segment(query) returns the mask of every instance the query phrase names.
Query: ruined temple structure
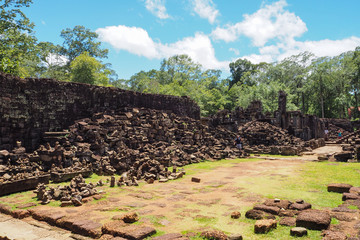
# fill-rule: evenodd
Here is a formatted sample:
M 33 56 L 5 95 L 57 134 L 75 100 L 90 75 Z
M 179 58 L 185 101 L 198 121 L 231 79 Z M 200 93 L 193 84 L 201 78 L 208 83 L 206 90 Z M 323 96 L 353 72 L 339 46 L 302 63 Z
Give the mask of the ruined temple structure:
M 16 145 L 16 141 L 21 141 L 28 152 L 38 147 L 45 132 L 58 132 L 66 129 L 78 119 L 90 117 L 93 113 L 100 112 L 107 110 L 115 110 L 122 107 L 140 107 L 162 110 L 168 110 L 180 116 L 190 117 L 194 119 L 200 119 L 200 109 L 198 105 L 188 97 L 178 97 L 165 95 L 147 94 L 115 88 L 97 86 L 79 83 L 63 82 L 51 79 L 40 79 L 30 78 L 22 79 L 8 74 L 0 73 L 0 149 L 12 150 Z
M 325 126 L 323 121 L 319 118 L 313 115 L 304 115 L 299 111 L 287 111 L 286 106 L 287 96 L 285 92 L 281 91 L 279 92 L 278 109 L 274 113 L 272 117 L 270 113 L 263 114 L 262 109 L 262 103 L 259 101 L 253 101 L 247 109 L 237 108 L 233 111 L 223 110 L 219 112 L 210 118 L 209 124 L 213 126 L 221 126 L 233 131 L 238 131 L 238 128 L 246 123 L 256 120 L 262 122 L 266 122 L 281 128 L 287 130 L 289 134 L 307 141 L 311 139 L 324 137 Z

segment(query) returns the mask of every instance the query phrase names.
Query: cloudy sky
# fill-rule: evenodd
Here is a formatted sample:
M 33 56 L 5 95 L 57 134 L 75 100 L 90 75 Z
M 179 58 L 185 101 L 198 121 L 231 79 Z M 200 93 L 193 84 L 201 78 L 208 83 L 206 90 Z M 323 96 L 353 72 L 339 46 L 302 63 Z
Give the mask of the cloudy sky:
M 354 50 L 356 46 L 360 46 L 360 17 L 358 13 L 360 6 L 360 0 L 241 0 L 77 0 L 36 0 L 32 6 L 24 11 L 27 15 L 36 25 L 36 35 L 40 41 L 49 41 L 59 44 L 63 43 L 60 37 L 61 29 L 72 28 L 77 25 L 82 25 L 98 33 L 103 46 L 109 49 L 109 58 L 104 61 L 112 63 L 114 69 L 120 77 L 125 79 L 142 70 L 159 69 L 161 60 L 177 54 L 188 54 L 195 61 L 201 64 L 205 68 L 221 69 L 228 76 L 228 63 L 239 58 L 246 58 L 255 63 L 263 61 L 273 62 L 304 51 L 309 51 L 318 56 L 334 56 L 346 51 Z

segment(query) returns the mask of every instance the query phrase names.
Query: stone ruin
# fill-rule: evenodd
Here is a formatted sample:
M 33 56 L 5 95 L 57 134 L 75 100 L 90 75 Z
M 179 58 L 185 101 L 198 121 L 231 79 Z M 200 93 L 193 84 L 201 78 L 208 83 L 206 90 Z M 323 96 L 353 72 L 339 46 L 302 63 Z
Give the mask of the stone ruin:
M 287 130 L 289 134 L 306 141 L 311 139 L 324 138 L 325 123 L 319 118 L 313 115 L 304 115 L 299 111 L 287 111 L 286 106 L 287 96 L 285 92 L 281 91 L 279 92 L 278 109 L 273 114 L 269 113 L 262 113 L 262 105 L 261 101 L 253 101 L 247 109 L 237 108 L 233 111 L 224 110 L 220 111 L 209 119 L 209 124 L 212 126 L 221 126 L 233 131 L 236 132 L 238 128 L 246 123 L 256 120 L 262 122 L 266 122 L 283 129 Z
M 167 168 L 171 166 L 178 167 L 208 159 L 216 160 L 246 156 L 250 153 L 266 153 L 292 155 L 323 145 L 323 141 L 315 140 L 305 142 L 295 135 L 300 135 L 303 139 L 319 137 L 323 126 L 321 121 L 313 116 L 302 116 L 286 111 L 286 94 L 280 92 L 279 103 L 279 110 L 275 112 L 274 117 L 269 114 L 263 114 L 261 102 L 255 101 L 245 110 L 238 108 L 233 112 L 221 111 L 206 124 L 199 120 L 200 116 L 199 107 L 191 100 L 185 97 L 144 94 L 112 88 L 107 88 L 83 84 L 60 82 L 49 79 L 20 79 L 10 75 L 0 74 L 1 90 L 0 115 L 0 182 L 4 186 L 19 181 L 25 182 L 29 179 L 42 179 L 45 184 L 50 179 L 54 182 L 67 181 L 80 174 L 85 177 L 94 172 L 101 175 L 125 174 L 129 184 L 140 179 L 150 182 L 157 180 L 165 181 L 180 177 L 181 172 L 170 173 Z M 234 140 L 238 132 L 242 135 L 245 145 L 245 151 L 240 151 L 234 147 Z M 20 187 L 12 187 L 20 191 Z
M 58 132 L 68 128 L 76 120 L 89 117 L 94 113 L 109 110 L 115 110 L 123 107 L 146 108 L 161 110 L 170 111 L 180 116 L 186 116 L 195 119 L 200 119 L 200 109 L 198 105 L 188 97 L 179 97 L 166 95 L 148 94 L 124 90 L 112 87 L 102 87 L 86 84 L 59 81 L 51 79 L 44 79 L 28 78 L 24 79 L 0 72 L 0 150 L 5 149 L 9 151 L 16 146 L 16 141 L 21 141 L 26 149 L 29 151 L 35 150 L 39 145 L 43 137 L 45 132 Z

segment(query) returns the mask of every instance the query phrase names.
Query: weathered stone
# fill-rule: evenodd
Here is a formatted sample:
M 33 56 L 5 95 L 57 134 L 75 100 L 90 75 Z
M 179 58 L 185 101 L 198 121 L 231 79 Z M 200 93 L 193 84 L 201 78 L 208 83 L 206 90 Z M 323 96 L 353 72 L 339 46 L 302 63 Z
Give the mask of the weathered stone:
M 152 235 L 156 233 L 156 229 L 147 226 L 135 225 L 128 225 L 122 221 L 113 221 L 103 225 L 102 230 L 103 234 L 104 233 L 122 237 L 127 238 L 134 240 L 138 240 Z
M 307 236 L 308 233 L 306 228 L 300 227 L 295 227 L 290 230 L 290 235 L 293 236 L 298 237 Z
M 302 211 L 297 217 L 296 220 L 296 226 L 299 227 L 304 227 L 311 230 L 321 230 L 326 229 L 330 226 L 331 218 L 330 214 L 324 211 L 318 210 L 309 209 L 309 210 Z
M 98 239 L 101 240 L 127 240 L 127 239 L 120 237 L 115 237 L 109 234 L 104 234 Z
M 349 190 L 350 193 L 352 193 L 360 195 L 360 187 L 351 187 Z
M 212 239 L 215 240 L 227 240 L 228 238 L 226 234 L 221 231 L 217 230 L 211 230 L 209 231 L 205 231 L 200 234 L 201 237 L 205 239 L 212 240 Z
M 292 203 L 289 207 L 289 209 L 295 210 L 302 211 L 306 209 L 310 209 L 312 207 L 310 203 L 302 202 L 304 203 L 300 203 L 294 202 L 296 203 Z
M 260 210 L 251 209 L 247 211 L 245 215 L 246 218 L 257 220 L 264 219 L 275 219 L 275 216 L 269 213 L 264 212 Z
M 165 234 L 161 236 L 151 238 L 153 239 L 151 240 L 182 240 L 189 239 L 185 237 L 182 234 L 178 233 L 168 233 L 170 234 Z
M 279 222 L 279 225 L 288 226 L 296 226 L 296 218 L 292 217 L 283 217 L 285 218 L 281 218 Z
M 345 240 L 349 239 L 346 234 L 347 233 L 333 231 L 329 230 L 325 230 L 324 232 L 323 230 L 321 235 L 323 236 L 322 240 Z
M 228 239 L 229 240 L 243 240 L 243 238 L 241 234 L 233 234 L 229 236 Z
M 259 210 L 270 213 L 276 215 L 278 215 L 280 210 L 280 208 L 275 206 L 269 206 L 263 204 L 254 206 L 255 211 L 256 210 Z
M 237 211 L 235 211 L 231 213 L 231 218 L 236 219 L 240 218 L 241 217 L 241 213 Z
M 201 179 L 200 178 L 192 177 L 191 180 L 193 182 L 200 183 Z
M 261 234 L 268 233 L 270 230 L 275 229 L 277 228 L 277 224 L 276 220 L 270 219 L 264 219 L 262 220 L 258 220 L 255 222 L 254 231 L 257 234 Z
M 288 209 L 291 203 L 291 202 L 287 200 L 273 199 L 267 199 L 264 203 L 264 205 L 268 206 L 272 206 L 277 207 L 281 209 L 286 209 L 284 210 Z
M 344 201 L 349 200 L 355 200 L 360 199 L 360 195 L 359 195 L 356 193 L 350 193 L 344 192 L 342 196 L 342 200 Z
M 133 223 L 138 221 L 139 219 L 138 215 L 136 215 L 138 214 L 134 212 L 132 213 L 128 213 L 121 215 L 117 215 L 112 218 L 114 220 L 120 220 L 126 223 Z
M 332 184 L 328 184 L 327 187 L 328 192 L 346 193 L 348 193 L 350 189 L 351 187 L 352 189 L 352 185 L 343 183 L 334 183 Z

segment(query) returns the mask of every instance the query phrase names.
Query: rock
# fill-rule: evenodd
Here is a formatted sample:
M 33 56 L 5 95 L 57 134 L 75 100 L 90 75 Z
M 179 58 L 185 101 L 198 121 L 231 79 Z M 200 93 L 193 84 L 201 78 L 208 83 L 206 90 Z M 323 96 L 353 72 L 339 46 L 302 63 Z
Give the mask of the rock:
M 280 225 L 287 226 L 296 226 L 296 218 L 292 217 L 283 217 L 285 218 L 281 218 L 281 220 L 279 222 Z
M 231 213 L 231 218 L 236 219 L 240 218 L 241 217 L 241 213 L 237 211 L 235 211 Z
M 245 215 L 246 218 L 257 220 L 264 219 L 275 219 L 275 216 L 269 213 L 264 212 L 260 210 L 251 209 L 247 211 Z
M 126 223 L 133 223 L 138 221 L 139 219 L 139 215 L 138 217 L 137 213 L 133 212 L 134 213 L 127 213 L 123 215 L 122 215 L 117 219 L 120 220 L 121 220 L 125 222 Z
M 344 192 L 342 196 L 342 201 L 351 200 L 355 200 L 360 199 L 360 195 L 359 195 L 355 193 L 350 193 Z
M 255 211 L 256 210 L 259 210 L 270 213 L 276 215 L 278 215 L 280 210 L 280 208 L 275 206 L 269 206 L 263 204 L 254 206 Z
M 205 239 L 212 240 L 227 240 L 228 238 L 226 234 L 221 231 L 217 230 L 212 230 L 210 231 L 206 231 L 202 232 L 200 236 Z
M 11 154 L 6 150 L 0 150 L 0 159 L 3 158 L 5 158 L 9 156 Z
M 299 227 L 304 227 L 311 230 L 321 230 L 326 229 L 330 226 L 331 218 L 330 214 L 324 211 L 310 209 L 300 212 L 296 219 L 296 226 Z
M 201 179 L 200 178 L 192 177 L 191 180 L 193 182 L 200 183 Z
M 352 185 L 343 183 L 331 183 L 333 184 L 328 184 L 327 187 L 328 192 L 346 193 L 348 193 L 350 189 L 351 187 L 352 189 Z
M 334 154 L 334 159 L 335 157 L 336 161 L 341 162 L 347 162 L 348 160 L 353 158 L 353 155 L 351 151 L 346 151 L 342 152 Z
M 323 236 L 322 240 L 344 240 L 348 239 L 345 233 L 341 232 L 338 232 L 329 230 L 326 230 L 322 231 L 321 237 L 322 236 Z
M 293 217 L 299 213 L 297 210 L 280 210 L 278 215 L 281 217 Z
M 293 236 L 298 237 L 307 236 L 308 233 L 306 228 L 300 227 L 295 227 L 290 230 L 290 235 Z
M 115 177 L 113 176 L 111 176 L 110 187 L 114 187 L 115 185 Z
M 349 190 L 350 193 L 352 193 L 360 195 L 360 187 L 351 187 Z
M 277 228 L 277 224 L 276 220 L 270 219 L 264 219 L 262 220 L 258 220 L 255 222 L 254 231 L 257 235 L 258 234 L 268 233 L 270 230 L 275 229 Z
M 104 224 L 102 228 L 102 232 L 104 233 L 131 239 L 136 240 L 138 240 L 143 239 L 156 233 L 155 229 L 151 227 L 138 225 L 128 225 L 122 221 L 118 220 L 120 221 L 114 221 Z
M 292 203 L 289 207 L 289 209 L 294 210 L 302 211 L 306 209 L 310 209 L 312 207 L 310 203 L 302 202 L 304 203 L 300 203 L 294 202 L 296 203 Z
M 104 234 L 98 239 L 101 240 L 127 240 L 127 239 L 120 237 L 115 237 L 109 234 Z
M 277 207 L 281 209 L 286 209 L 284 210 L 288 209 L 291 203 L 291 202 L 287 200 L 273 199 L 267 199 L 264 203 L 264 205 L 269 206 Z
M 164 234 L 164 235 L 152 238 L 152 240 L 184 240 L 189 238 L 184 237 L 182 234 L 178 233 L 170 233 L 168 234 Z
M 73 206 L 73 202 L 71 201 L 62 201 L 60 205 L 60 207 L 64 207 Z
M 233 234 L 229 236 L 228 239 L 229 240 L 243 240 L 243 238 L 241 234 Z

